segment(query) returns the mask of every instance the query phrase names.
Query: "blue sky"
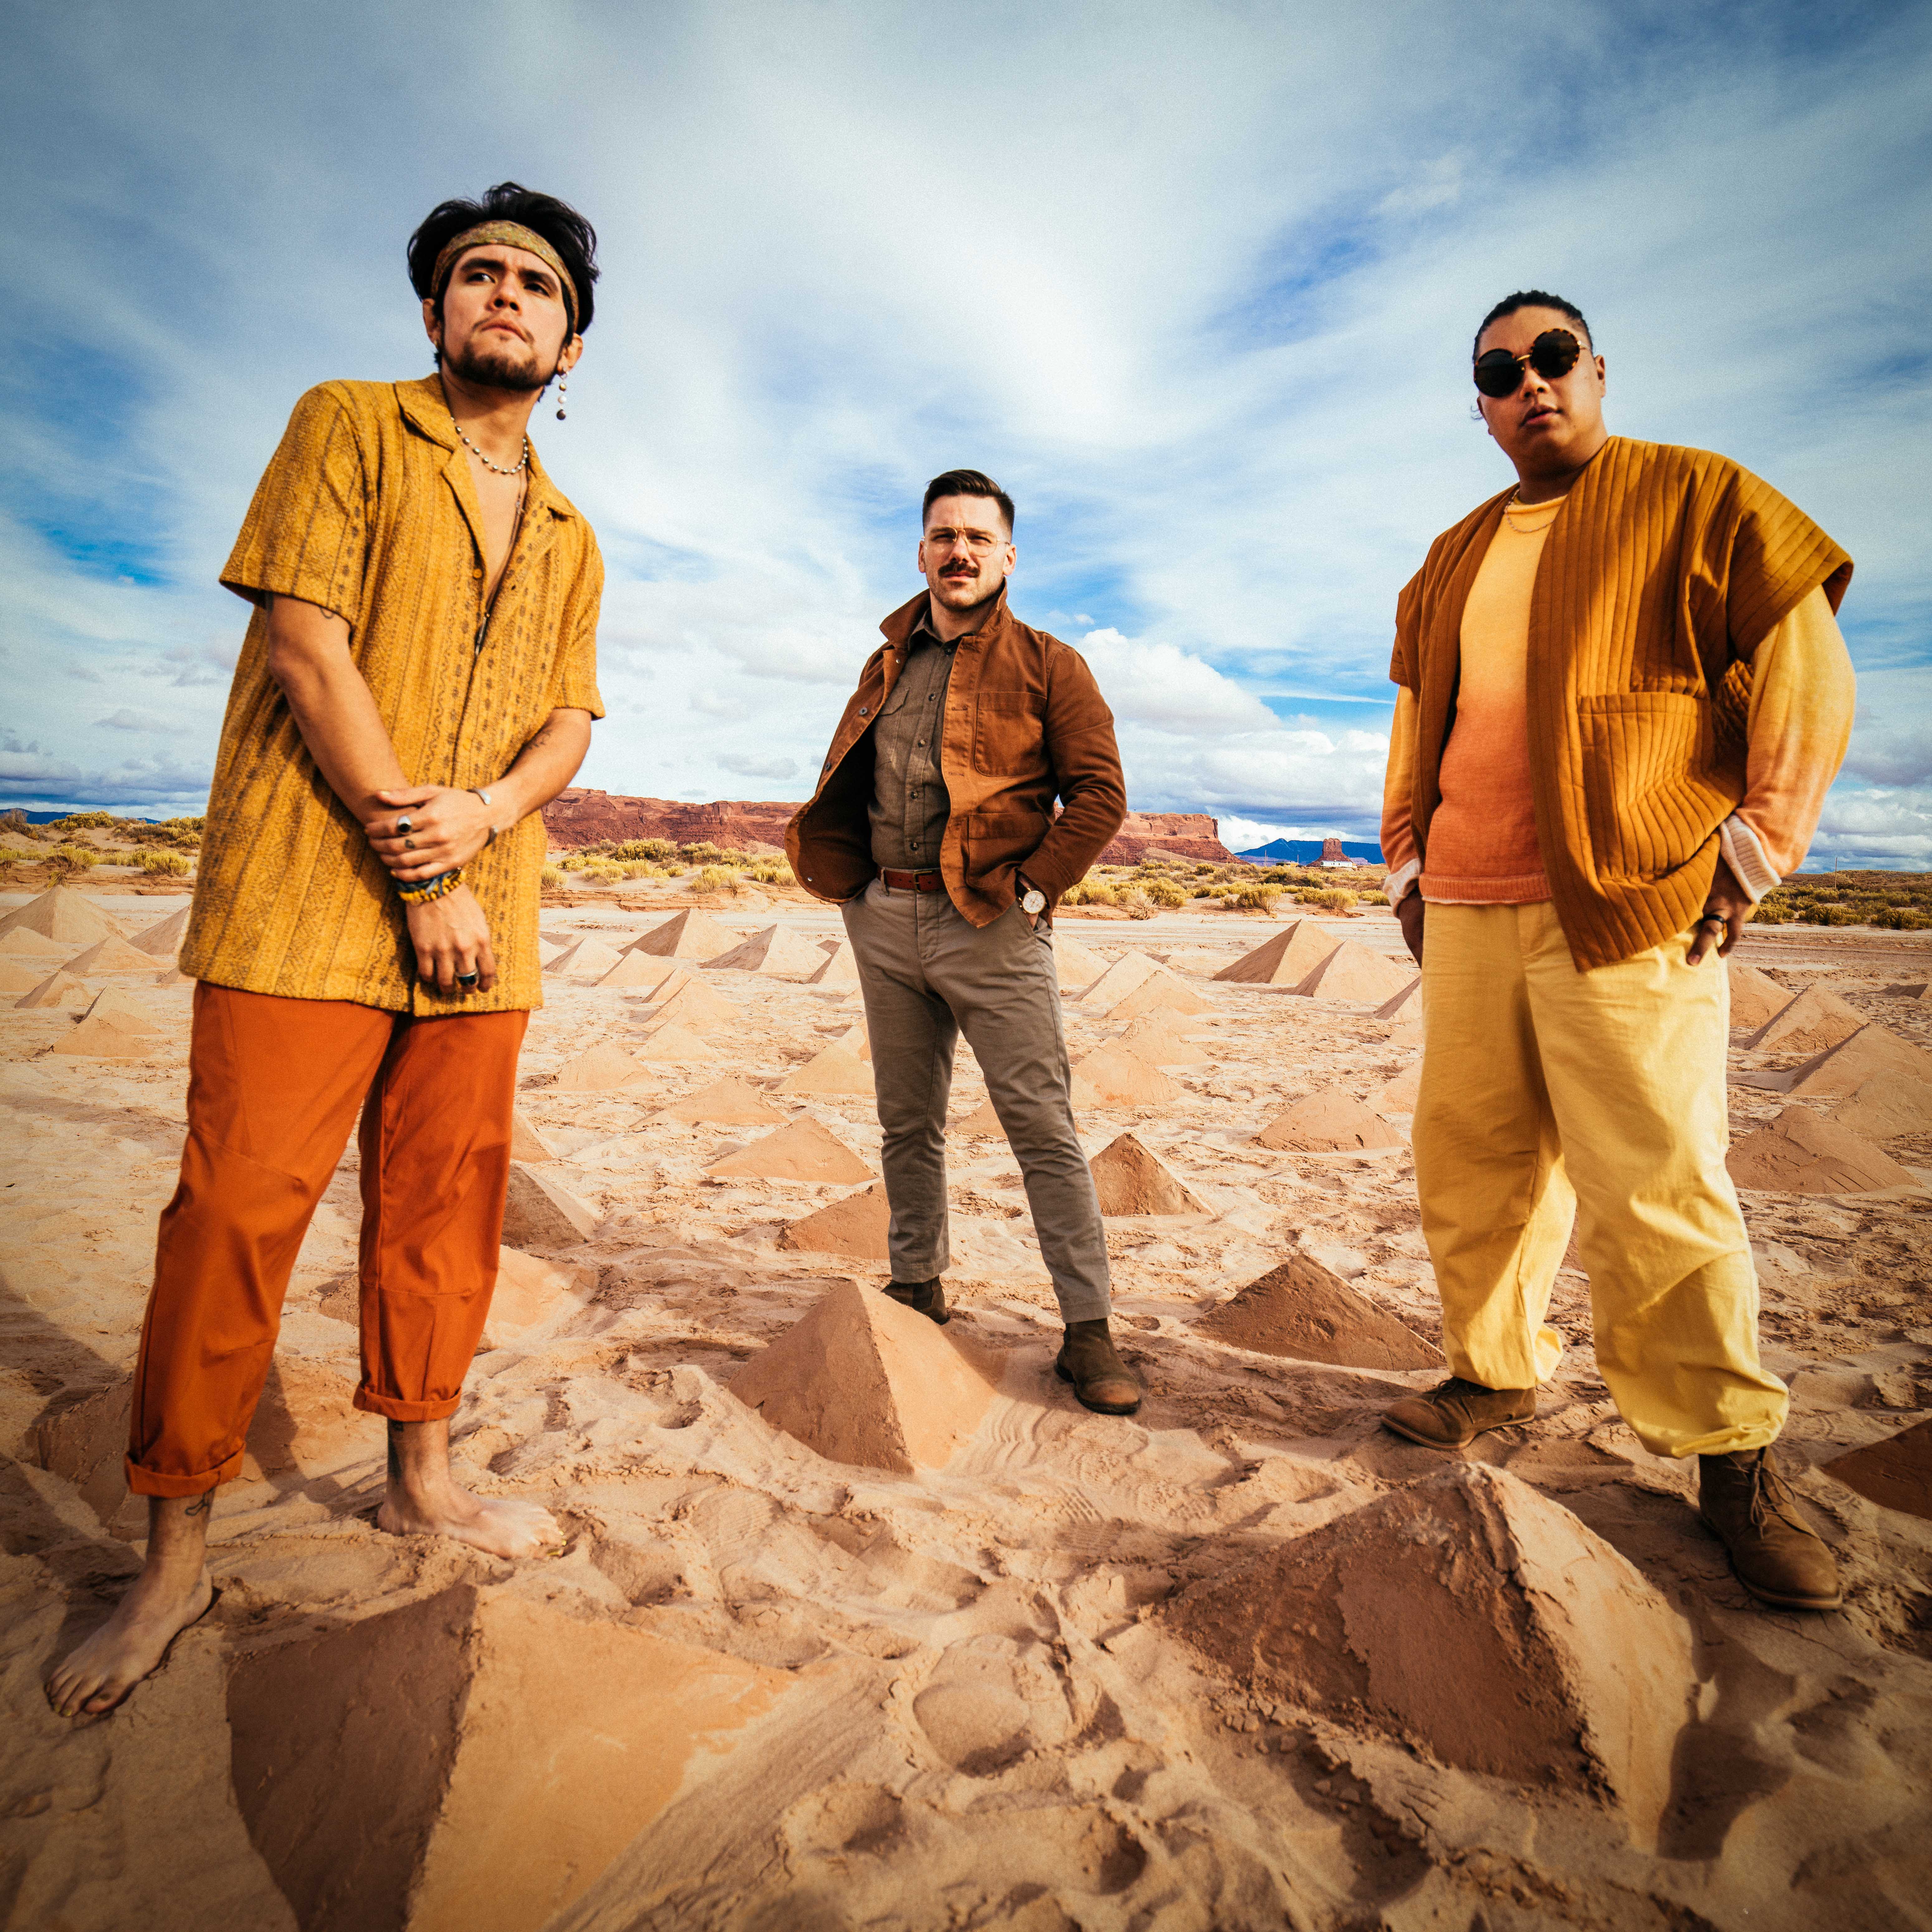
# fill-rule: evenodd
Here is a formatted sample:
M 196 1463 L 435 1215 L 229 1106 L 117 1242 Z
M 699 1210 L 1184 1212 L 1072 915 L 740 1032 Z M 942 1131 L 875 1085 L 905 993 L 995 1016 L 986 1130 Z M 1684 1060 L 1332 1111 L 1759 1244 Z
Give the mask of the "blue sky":
M 910 595 L 919 490 L 937 470 L 970 463 L 999 476 L 1019 501 L 1016 608 L 1085 650 L 1115 707 L 1136 806 L 1215 812 L 1234 836 L 1373 835 L 1388 726 L 1387 652 L 1394 596 L 1436 532 L 1508 479 L 1468 406 L 1468 335 L 1498 293 L 1554 286 L 1585 308 L 1609 362 L 1612 428 L 1733 454 L 1811 511 L 1858 560 L 1844 622 L 1861 674 L 1861 718 L 1813 860 L 1932 868 L 1932 13 L 1906 6 L 998 6 L 345 4 L 325 9 L 86 4 L 12 10 L 0 101 L 11 182 L 14 340 L 5 382 L 0 802 L 198 809 L 244 614 L 214 579 L 295 398 L 322 379 L 416 376 L 430 366 L 401 261 L 406 234 L 435 200 L 511 176 L 572 199 L 598 226 L 606 272 L 567 423 L 536 419 L 547 466 L 598 528 L 610 569 L 601 646 L 606 703 L 584 782 L 670 797 L 801 796 L 880 616 Z

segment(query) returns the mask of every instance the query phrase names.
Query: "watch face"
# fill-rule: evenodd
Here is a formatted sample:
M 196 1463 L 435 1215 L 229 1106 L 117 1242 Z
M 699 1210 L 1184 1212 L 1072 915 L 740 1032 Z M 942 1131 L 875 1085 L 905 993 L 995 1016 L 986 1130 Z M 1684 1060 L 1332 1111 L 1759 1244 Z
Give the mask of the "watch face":
M 1027 892 L 1022 902 L 1023 909 L 1030 914 L 1036 915 L 1044 910 L 1046 903 L 1046 895 L 1038 889 L 1034 889 Z

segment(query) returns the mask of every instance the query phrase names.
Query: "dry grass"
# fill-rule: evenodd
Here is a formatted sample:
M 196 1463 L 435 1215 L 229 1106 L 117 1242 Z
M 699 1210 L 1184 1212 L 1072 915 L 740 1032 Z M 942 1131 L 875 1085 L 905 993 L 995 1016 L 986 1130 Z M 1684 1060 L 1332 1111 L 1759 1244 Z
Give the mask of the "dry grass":
M 1797 923 L 1825 926 L 1864 926 L 1892 930 L 1913 931 L 1932 928 L 1932 874 L 1866 872 L 1796 875 L 1765 896 L 1754 916 L 1757 923 L 1771 925 Z

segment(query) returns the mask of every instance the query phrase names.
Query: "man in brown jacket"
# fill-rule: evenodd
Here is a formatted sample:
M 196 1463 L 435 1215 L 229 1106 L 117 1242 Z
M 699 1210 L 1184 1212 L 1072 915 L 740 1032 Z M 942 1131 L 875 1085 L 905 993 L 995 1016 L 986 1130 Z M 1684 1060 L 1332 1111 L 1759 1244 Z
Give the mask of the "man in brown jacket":
M 1007 606 L 1006 580 L 1016 562 L 1012 500 L 983 473 L 955 470 L 927 487 L 917 562 L 928 587 L 881 623 L 885 642 L 868 660 L 833 738 L 815 795 L 788 827 L 787 848 L 796 876 L 815 896 L 840 904 L 860 970 L 872 1052 L 890 1221 L 891 1296 L 940 1323 L 948 1319 L 940 1277 L 948 1263 L 944 1131 L 956 1040 L 964 1030 L 1021 1172 L 1066 1331 L 1056 1369 L 1090 1409 L 1131 1414 L 1142 1390 L 1108 1336 L 1109 1279 L 1098 1201 L 1073 1123 L 1050 926 L 1052 904 L 1090 867 L 1122 823 L 1126 799 L 1111 714 L 1084 661 L 1064 643 L 1018 622 Z
M 1835 1564 L 1774 1462 L 1786 1390 L 1759 1362 L 1751 1248 L 1726 1163 L 1728 987 L 1724 964 L 1756 898 L 1802 861 L 1850 736 L 1852 672 L 1834 615 L 1852 571 L 1847 554 L 1802 512 L 1737 464 L 1709 452 L 1612 437 L 1603 422 L 1605 369 L 1581 312 L 1557 296 L 1528 290 L 1496 304 L 1477 333 L 1472 368 L 1484 421 L 1517 478 L 1437 538 L 1399 602 L 1392 676 L 1399 686 L 1382 824 L 1389 894 L 1421 969 L 1427 1037 L 1413 1137 L 1423 1220 L 1442 1301 L 1448 1380 L 1387 1412 L 1390 1430 L 1440 1450 L 1530 1420 L 1563 1344 L 1546 1315 L 1574 1220 L 1592 1296 L 1596 1369 L 1627 1424 L 1653 1454 L 1698 1460 L 1700 1509 L 1751 1593 L 1781 1608 L 1831 1608 L 1841 1600 Z

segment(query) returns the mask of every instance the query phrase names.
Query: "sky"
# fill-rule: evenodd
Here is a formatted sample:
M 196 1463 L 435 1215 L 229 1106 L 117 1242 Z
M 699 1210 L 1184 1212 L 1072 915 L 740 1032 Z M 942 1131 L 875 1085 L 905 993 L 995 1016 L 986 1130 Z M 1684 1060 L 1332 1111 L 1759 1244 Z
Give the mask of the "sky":
M 570 200 L 597 225 L 604 272 L 566 422 L 532 418 L 546 468 L 596 527 L 608 566 L 599 655 L 607 707 L 580 783 L 672 799 L 803 798 L 881 616 L 912 596 L 921 490 L 944 468 L 986 470 L 1017 499 L 1016 610 L 1085 653 L 1116 713 L 1133 806 L 1214 813 L 1226 838 L 1375 836 L 1393 693 L 1386 676 L 1395 597 L 1436 534 L 1511 479 L 1470 406 L 1468 339 L 1490 303 L 1518 286 L 1552 288 L 1582 308 L 1606 362 L 1613 431 L 1723 451 L 1792 496 L 1852 553 L 1857 571 L 1841 619 L 1861 680 L 1858 725 L 1808 863 L 1932 868 L 1932 8 L 1893 4 L 494 4 L 293 7 L 74 1 L 9 8 L 0 136 L 9 172 L 13 343 L 0 390 L 9 460 L 0 468 L 0 806 L 97 804 L 154 816 L 201 809 L 246 610 L 215 579 L 296 398 L 326 379 L 416 377 L 431 366 L 403 261 L 407 235 L 436 201 L 512 178 Z

